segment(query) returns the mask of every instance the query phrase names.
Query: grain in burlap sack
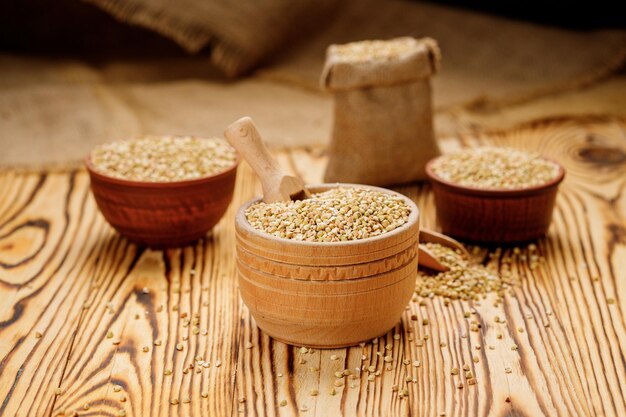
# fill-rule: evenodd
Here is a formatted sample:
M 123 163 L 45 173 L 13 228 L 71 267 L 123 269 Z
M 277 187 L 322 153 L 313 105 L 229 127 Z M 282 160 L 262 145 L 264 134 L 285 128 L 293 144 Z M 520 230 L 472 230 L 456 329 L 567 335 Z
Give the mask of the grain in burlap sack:
M 427 161 L 440 153 L 433 131 L 430 77 L 436 73 L 440 59 L 439 49 L 435 40 L 428 38 L 418 39 L 404 37 L 385 41 L 365 41 L 339 45 L 332 45 L 328 48 L 326 61 L 321 80 L 322 86 L 334 94 L 334 119 L 331 143 L 329 149 L 329 159 L 324 178 L 326 182 L 340 182 L 385 185 L 405 183 L 425 179 L 424 167 Z

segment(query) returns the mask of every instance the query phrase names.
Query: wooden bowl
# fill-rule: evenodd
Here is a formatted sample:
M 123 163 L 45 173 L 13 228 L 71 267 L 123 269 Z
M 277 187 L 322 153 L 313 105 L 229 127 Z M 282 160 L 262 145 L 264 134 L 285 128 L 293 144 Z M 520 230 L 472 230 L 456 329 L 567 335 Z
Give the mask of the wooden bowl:
M 378 236 L 360 240 L 327 243 L 295 241 L 276 237 L 252 228 L 245 216 L 245 210 L 260 199 L 253 200 L 240 207 L 236 217 L 236 242 L 238 275 L 241 296 L 260 328 L 275 339 L 294 345 L 326 348 L 348 346 L 383 335 L 396 325 L 415 289 L 418 256 L 419 213 L 417 207 L 409 198 L 389 190 L 352 184 L 324 184 L 308 187 L 313 192 L 319 192 L 338 187 L 366 187 L 400 196 L 411 209 L 408 221 L 405 225 Z
M 161 248 L 183 246 L 191 243 L 202 237 L 217 224 L 224 214 L 233 197 L 239 157 L 231 167 L 215 175 L 196 179 L 171 182 L 146 182 L 126 180 L 104 175 L 95 170 L 88 155 L 84 162 L 90 176 L 91 188 L 97 204 L 104 217 L 121 235 L 138 244 L 156 248 Z
M 521 189 L 483 189 L 456 184 L 437 177 L 432 170 L 432 165 L 439 158 L 433 158 L 426 166 L 426 173 L 432 184 L 438 220 L 443 233 L 461 240 L 485 243 L 511 243 L 528 241 L 544 236 L 550 225 L 559 184 L 564 179 L 565 171 L 561 165 L 551 160 L 559 166 L 559 173 L 557 177 L 542 185 Z

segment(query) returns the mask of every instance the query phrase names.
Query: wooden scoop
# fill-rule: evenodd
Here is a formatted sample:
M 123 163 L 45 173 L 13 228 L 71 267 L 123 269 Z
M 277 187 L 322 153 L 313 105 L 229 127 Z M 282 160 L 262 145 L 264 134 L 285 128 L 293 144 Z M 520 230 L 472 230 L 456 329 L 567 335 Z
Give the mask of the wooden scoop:
M 243 117 L 227 127 L 224 133 L 227 140 L 249 163 L 261 181 L 264 195 L 264 202 L 268 203 L 280 201 L 299 200 L 312 197 L 301 178 L 287 175 L 283 172 L 276 160 L 272 157 L 262 140 L 260 135 L 251 117 Z M 436 243 L 458 249 L 467 254 L 463 246 L 457 241 L 439 233 L 423 229 L 420 233 L 420 241 Z M 439 262 L 436 258 L 424 245 L 420 245 L 419 252 L 419 264 L 430 269 L 441 272 L 447 271 L 449 268 Z
M 443 234 L 423 228 L 420 232 L 420 237 L 419 241 L 425 243 L 437 243 L 443 246 L 446 246 L 456 250 L 460 250 L 463 255 L 469 258 L 469 254 L 461 243 Z M 436 257 L 428 250 L 426 246 L 420 243 L 419 248 L 419 255 L 418 262 L 421 266 L 440 272 L 445 272 L 449 270 L 449 268 L 438 261 Z
M 254 123 L 250 117 L 243 117 L 227 127 L 224 133 L 227 140 L 247 161 L 251 166 L 259 178 L 263 187 L 264 202 L 269 203 L 280 201 L 298 200 L 310 198 L 310 194 L 301 179 L 296 177 L 285 174 L 266 148 Z

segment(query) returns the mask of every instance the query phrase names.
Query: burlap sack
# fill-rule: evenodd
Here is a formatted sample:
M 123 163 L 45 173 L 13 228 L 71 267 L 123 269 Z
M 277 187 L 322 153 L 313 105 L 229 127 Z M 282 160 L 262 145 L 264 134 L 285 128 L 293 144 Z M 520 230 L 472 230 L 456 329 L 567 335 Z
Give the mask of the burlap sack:
M 334 93 L 334 122 L 325 181 L 386 185 L 404 183 L 425 179 L 424 165 L 427 161 L 440 153 L 433 133 L 430 77 L 437 72 L 440 59 L 440 54 L 436 41 L 428 38 L 418 39 L 404 37 L 385 41 L 367 41 L 338 45 L 332 45 L 328 48 L 326 61 L 321 80 L 322 86 Z
M 293 44 L 297 39 L 316 29 L 325 20 L 331 18 L 339 3 L 338 0 L 201 0 L 81 0 L 98 6 L 123 22 L 146 27 L 174 40 L 190 52 L 197 52 L 210 45 L 210 55 L 212 63 L 229 76 L 239 76 L 253 68 L 261 61 L 285 45 Z

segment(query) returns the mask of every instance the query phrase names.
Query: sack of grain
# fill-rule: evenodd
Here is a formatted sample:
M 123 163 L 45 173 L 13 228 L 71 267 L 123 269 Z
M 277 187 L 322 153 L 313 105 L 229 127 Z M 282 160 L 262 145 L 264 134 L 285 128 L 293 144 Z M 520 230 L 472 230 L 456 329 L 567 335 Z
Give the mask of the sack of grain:
M 427 161 L 440 153 L 433 130 L 430 77 L 438 71 L 440 55 L 436 41 L 430 38 L 416 39 L 408 36 L 384 41 L 377 40 L 356 42 L 340 45 L 331 45 L 327 50 L 326 62 L 321 79 L 322 87 L 334 93 L 334 122 L 325 181 L 385 185 L 404 183 L 425 179 L 424 167 Z

